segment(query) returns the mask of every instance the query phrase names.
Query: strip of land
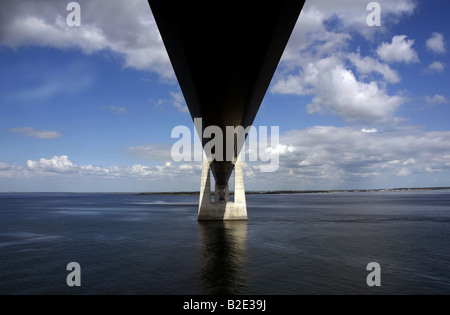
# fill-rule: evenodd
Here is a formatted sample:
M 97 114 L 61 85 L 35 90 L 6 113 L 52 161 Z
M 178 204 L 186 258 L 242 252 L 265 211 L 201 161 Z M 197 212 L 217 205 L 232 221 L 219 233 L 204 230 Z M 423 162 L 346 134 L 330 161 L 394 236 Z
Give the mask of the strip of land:
M 446 190 L 450 190 L 450 187 L 426 187 L 424 188 L 404 188 L 382 189 L 359 189 L 337 190 L 285 190 L 263 191 L 246 191 L 246 194 L 298 194 L 321 193 L 331 193 L 366 192 L 393 192 L 416 191 L 425 191 Z M 146 192 L 138 193 L 135 195 L 199 195 L 199 191 L 182 191 L 178 192 Z M 230 194 L 234 194 L 231 191 Z

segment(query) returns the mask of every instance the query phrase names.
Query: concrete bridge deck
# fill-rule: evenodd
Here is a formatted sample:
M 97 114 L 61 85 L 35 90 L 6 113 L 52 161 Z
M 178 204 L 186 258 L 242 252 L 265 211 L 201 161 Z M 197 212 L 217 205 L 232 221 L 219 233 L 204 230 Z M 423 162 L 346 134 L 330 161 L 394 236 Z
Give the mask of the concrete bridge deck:
M 245 128 L 252 124 L 303 6 L 305 0 L 279 0 L 265 1 L 243 0 L 211 1 L 179 0 L 148 0 L 192 118 L 202 118 L 203 130 L 212 125 L 220 127 L 225 135 L 226 126 L 241 126 Z M 223 214 L 233 207 L 228 200 L 228 181 L 236 165 L 241 148 L 235 144 L 234 161 L 226 161 L 225 151 L 223 161 L 213 160 L 203 167 L 205 174 L 202 174 L 202 191 L 205 192 L 206 179 L 210 169 L 215 179 L 218 199 L 213 202 L 207 202 L 201 199 L 199 209 L 199 219 L 246 219 L 245 193 L 243 183 L 242 172 L 237 172 L 235 182 L 242 182 L 242 187 L 235 187 L 235 196 L 237 188 L 243 192 L 236 195 L 243 195 L 245 213 L 228 216 Z M 216 208 L 216 215 L 207 209 Z M 202 139 L 204 145 L 211 139 Z

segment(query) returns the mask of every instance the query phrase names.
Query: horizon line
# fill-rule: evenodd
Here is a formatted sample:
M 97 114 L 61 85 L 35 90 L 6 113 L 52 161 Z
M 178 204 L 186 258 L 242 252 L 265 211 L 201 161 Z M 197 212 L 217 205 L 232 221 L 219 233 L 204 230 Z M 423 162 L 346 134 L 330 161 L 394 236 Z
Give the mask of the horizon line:
M 450 190 L 450 187 L 439 187 L 410 187 L 388 188 L 378 188 L 356 189 L 329 189 L 313 190 L 315 189 L 307 190 L 290 190 L 286 189 L 270 190 L 258 190 L 246 191 L 246 194 L 285 194 L 308 193 L 327 193 L 350 192 L 381 192 L 410 191 L 433 190 Z M 117 191 L 101 192 L 85 191 L 87 192 L 79 191 L 80 192 L 72 191 L 0 191 L 0 194 L 43 194 L 47 193 L 52 194 L 62 193 L 69 194 L 122 194 L 145 195 L 159 195 L 182 194 L 199 194 L 201 191 L 155 191 L 145 192 L 139 191 L 131 192 Z M 235 193 L 230 190 L 230 194 Z M 210 193 L 213 194 L 214 190 Z

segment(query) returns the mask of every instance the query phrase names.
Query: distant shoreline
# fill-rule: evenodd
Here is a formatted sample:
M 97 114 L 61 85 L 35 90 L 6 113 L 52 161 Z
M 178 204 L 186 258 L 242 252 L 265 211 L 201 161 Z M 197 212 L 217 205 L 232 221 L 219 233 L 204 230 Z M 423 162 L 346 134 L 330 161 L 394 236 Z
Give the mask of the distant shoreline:
M 285 190 L 263 191 L 246 191 L 246 194 L 307 194 L 330 193 L 366 192 L 393 192 L 416 191 L 427 191 L 446 190 L 450 190 L 450 187 L 428 187 L 424 188 L 404 188 L 382 189 L 357 189 L 335 190 Z M 178 192 L 147 192 L 135 193 L 135 195 L 199 195 L 199 191 L 182 191 Z M 234 194 L 231 191 L 230 194 Z M 213 194 L 214 192 L 210 193 Z
M 331 190 L 284 190 L 262 191 L 246 191 L 247 196 L 248 195 L 290 194 L 310 194 L 343 193 L 353 193 L 376 192 L 397 192 L 420 191 L 429 191 L 450 190 L 450 187 L 424 187 L 422 188 L 395 188 L 385 189 L 381 188 L 379 189 L 353 189 Z M 199 191 L 185 191 L 163 192 L 55 192 L 43 192 L 16 192 L 13 191 L 9 192 L 0 192 L 0 194 L 116 194 L 139 195 L 184 195 L 188 196 L 193 195 L 199 195 Z M 210 193 L 214 196 L 214 190 Z M 229 193 L 233 196 L 233 191 Z

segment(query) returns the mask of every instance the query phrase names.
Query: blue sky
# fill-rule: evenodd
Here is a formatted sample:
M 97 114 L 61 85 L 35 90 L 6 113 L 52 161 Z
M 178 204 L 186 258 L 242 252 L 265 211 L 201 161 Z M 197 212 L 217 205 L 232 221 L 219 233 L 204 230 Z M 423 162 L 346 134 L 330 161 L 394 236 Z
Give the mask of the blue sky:
M 0 8 L 0 191 L 118 191 L 122 192 L 199 190 L 201 162 L 174 162 L 169 153 L 176 140 L 171 138 L 172 128 L 181 125 L 194 127 L 147 2 L 142 0 L 79 1 L 81 8 L 81 27 L 69 27 L 66 22 L 68 12 L 64 1 L 1 0 Z M 272 173 L 260 172 L 258 163 L 246 163 L 245 168 L 246 189 L 328 189 L 450 186 L 450 111 L 449 76 L 450 2 L 439 0 L 421 0 L 378 1 L 381 9 L 381 27 L 369 27 L 366 22 L 368 0 L 307 0 L 282 59 L 255 120 L 254 126 L 280 126 L 280 144 L 274 149 L 279 155 L 279 169 Z

